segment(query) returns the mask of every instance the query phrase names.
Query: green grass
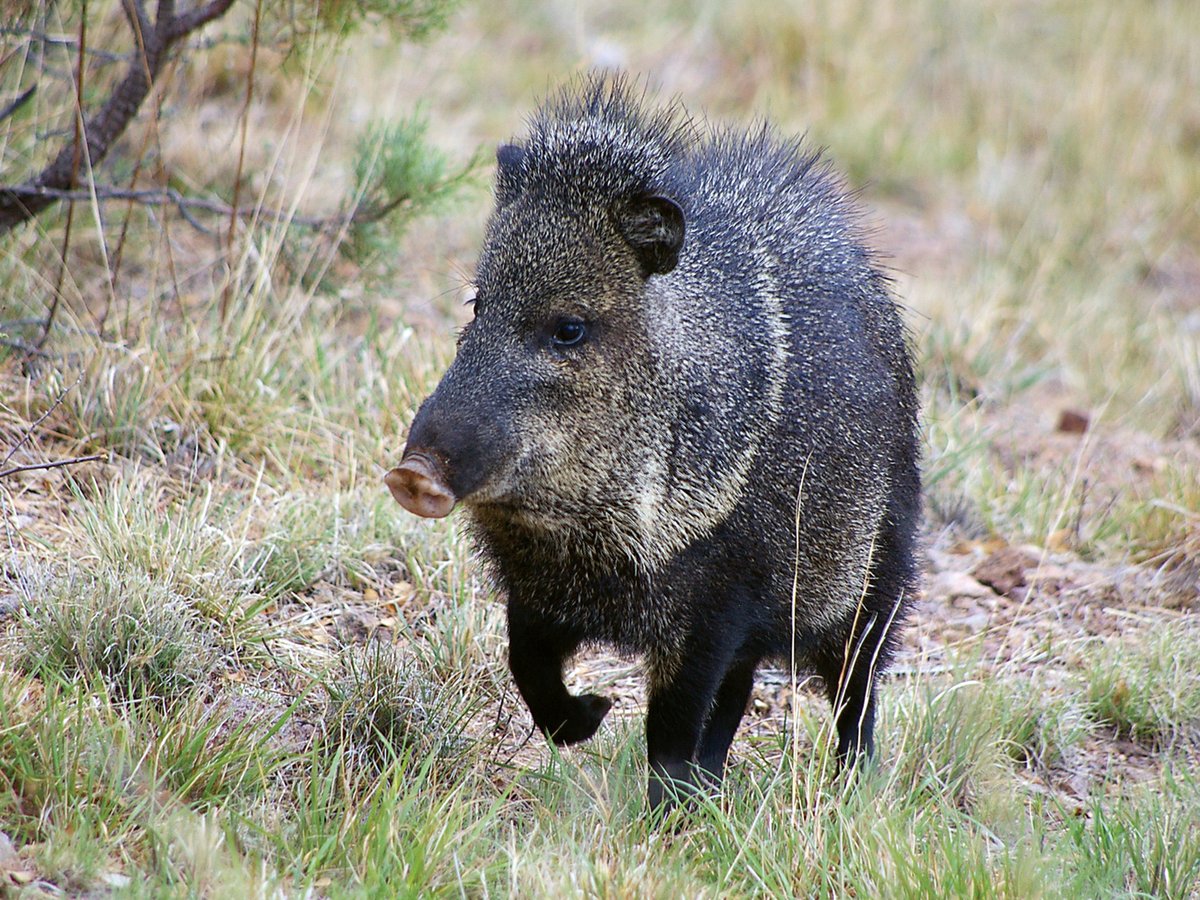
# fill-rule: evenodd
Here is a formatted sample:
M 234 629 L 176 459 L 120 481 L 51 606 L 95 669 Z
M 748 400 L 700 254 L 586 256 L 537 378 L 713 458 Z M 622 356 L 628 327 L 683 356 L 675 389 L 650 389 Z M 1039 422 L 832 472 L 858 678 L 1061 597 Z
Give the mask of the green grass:
M 153 700 L 169 704 L 203 683 L 218 652 L 193 609 L 162 585 L 144 577 L 124 577 L 109 571 L 88 577 L 78 572 L 68 572 L 30 592 L 23 611 L 21 668 L 46 680 L 80 680 L 103 686 L 110 695 L 127 700 Z
M 1200 645 L 1196 627 L 1176 626 L 1158 627 L 1152 634 L 1106 641 L 1089 654 L 1083 673 L 1085 696 L 1094 718 L 1128 737 L 1170 745 L 1181 741 L 1187 746 L 1200 738 Z
M 402 658 L 392 646 L 375 643 L 363 651 L 344 652 L 337 675 L 326 685 L 328 700 L 320 727 L 322 745 L 334 754 L 343 753 L 349 766 L 357 770 L 385 770 L 399 759 L 418 760 L 424 765 L 455 768 L 472 752 L 463 726 L 478 710 L 479 700 L 463 677 L 441 684 L 415 660 Z
M 0 689 L 0 825 L 37 876 L 72 896 L 573 896 L 1190 897 L 1200 892 L 1200 696 L 1195 559 L 1200 555 L 1200 357 L 1196 349 L 1200 174 L 1200 7 L 1193 3 L 779 3 L 660 0 L 578 6 L 528 0 L 503 7 L 465 3 L 443 36 L 417 49 L 368 33 L 259 63 L 242 187 L 253 200 L 317 216 L 357 190 L 377 199 L 417 183 L 458 184 L 460 201 L 355 237 L 248 220 L 233 239 L 198 233 L 170 210 L 131 210 L 120 272 L 108 279 L 126 212 L 77 204 L 57 323 L 40 357 L 0 344 L 0 456 L 19 466 L 101 452 L 103 461 L 0 478 L 0 611 Z M 420 522 L 398 509 L 380 483 L 417 408 L 448 362 L 489 198 L 463 171 L 515 132 L 538 95 L 579 69 L 614 58 L 715 119 L 770 118 L 823 146 L 871 211 L 874 240 L 891 248 L 922 371 L 931 548 L 975 559 L 999 544 L 1028 545 L 1069 576 L 1058 593 L 1040 586 L 1025 601 L 992 597 L 998 618 L 960 638 L 943 629 L 956 607 L 921 610 L 921 647 L 881 689 L 880 759 L 852 777 L 836 772 L 825 701 L 783 688 L 736 738 L 727 785 L 658 825 L 645 812 L 644 730 L 628 696 L 590 744 L 558 753 L 532 731 L 506 670 L 503 607 L 458 521 Z M 138 133 L 112 164 L 128 178 L 143 138 L 179 188 L 230 185 L 245 82 L 240 44 L 182 62 L 156 129 Z M 57 276 L 66 218 L 62 209 L 0 241 L 0 331 L 5 340 L 35 341 Z M 5 160 L 34 153 L 33 137 L 65 126 L 48 89 L 0 130 Z M 417 102 L 435 158 L 366 121 L 410 121 Z M 1084 437 L 1056 433 L 1057 415 L 1069 407 L 1091 418 Z M 0 97 L 17 96 L 21 78 L 0 61 Z
M 1138 790 L 1107 808 L 1096 805 L 1068 821 L 1066 842 L 1069 848 L 1079 852 L 1081 862 L 1075 874 L 1075 885 L 1080 896 L 1123 895 L 1181 898 L 1193 896 L 1200 881 L 1200 843 L 1194 827 L 1196 810 L 1200 805 L 1200 786 L 1194 769 L 1179 773 L 1168 773 L 1164 784 Z

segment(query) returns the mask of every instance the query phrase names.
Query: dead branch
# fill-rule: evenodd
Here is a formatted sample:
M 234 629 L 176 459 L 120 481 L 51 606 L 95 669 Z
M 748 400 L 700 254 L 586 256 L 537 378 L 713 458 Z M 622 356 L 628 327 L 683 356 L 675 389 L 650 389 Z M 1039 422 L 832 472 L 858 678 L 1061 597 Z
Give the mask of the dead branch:
M 138 51 L 134 53 L 125 75 L 98 112 L 85 120 L 83 128 L 86 142 L 86 157 L 92 167 L 98 164 L 135 117 L 168 58 L 173 45 L 192 32 L 225 14 L 234 0 L 211 0 L 176 15 L 174 0 L 159 0 L 156 20 L 151 23 L 142 0 L 125 0 L 124 5 L 135 34 Z M 79 149 L 73 141 L 60 149 L 54 160 L 33 179 L 19 186 L 0 187 L 0 235 L 39 214 L 58 200 L 50 191 L 70 190 L 77 185 L 77 161 Z
M 174 206 L 192 226 L 205 233 L 212 233 L 210 229 L 189 214 L 195 210 L 224 217 L 251 218 L 282 222 L 319 231 L 335 231 L 347 225 L 368 224 L 379 221 L 411 199 L 406 195 L 397 196 L 382 204 L 363 204 L 350 212 L 318 217 L 297 216 L 287 211 L 257 206 L 234 207 L 221 201 L 184 195 L 174 188 L 132 189 L 96 185 L 89 189 L 63 190 L 31 186 L 10 189 L 22 196 L 45 196 L 55 200 L 82 201 L 130 201 L 149 206 Z
M 211 21 L 224 15 L 232 4 L 232 0 L 212 0 L 210 2 L 174 17 L 168 30 L 169 40 L 175 41 L 202 27 Z
M 61 405 L 67 393 L 80 383 L 83 377 L 82 373 L 76 380 L 74 384 L 68 386 L 62 390 L 52 403 L 33 424 L 27 428 L 21 438 L 10 448 L 8 453 L 0 462 L 0 466 L 6 465 L 19 448 L 30 440 L 39 425 Z
M 262 0 L 257 0 L 254 13 L 250 60 L 244 100 L 240 118 L 240 135 L 238 157 L 233 183 L 232 207 L 235 211 L 239 205 L 249 120 L 249 111 L 253 96 L 255 76 L 257 69 L 257 64 L 262 7 Z M 233 294 L 234 284 L 232 279 L 226 279 L 219 305 L 220 322 L 225 323 L 227 316 L 228 307 Z M 227 234 L 228 253 L 232 258 L 234 250 L 234 237 L 237 221 L 236 213 L 231 210 Z
M 77 457 L 51 462 L 16 466 L 0 471 L 0 479 L 21 472 L 53 469 L 106 458 L 105 454 L 93 454 L 87 456 Z
M 19 95 L 0 111 L 0 122 L 14 114 L 32 98 L 36 91 L 37 87 L 35 84 Z
M 18 450 L 31 439 L 37 429 L 62 403 L 67 393 L 79 384 L 83 377 L 82 373 L 74 383 L 63 389 L 48 408 L 24 432 L 0 462 L 0 466 L 5 466 Z M 0 469 L 0 479 L 22 472 L 53 469 L 106 458 L 106 454 L 91 454 L 93 455 L 75 457 L 51 462 L 20 465 Z
M 43 359 L 53 359 L 53 355 L 35 346 L 19 340 L 4 337 L 0 339 L 0 345 L 18 351 L 25 357 L 37 357 Z M 38 325 L 43 324 L 44 320 L 38 320 Z
M 70 35 L 57 35 L 35 29 L 8 26 L 0 28 L 0 35 L 23 38 L 27 40 L 51 47 L 64 48 L 74 51 L 78 50 L 78 40 Z M 93 48 L 86 48 L 84 52 L 88 57 L 104 62 L 128 62 L 131 56 L 126 53 L 116 53 L 105 50 Z

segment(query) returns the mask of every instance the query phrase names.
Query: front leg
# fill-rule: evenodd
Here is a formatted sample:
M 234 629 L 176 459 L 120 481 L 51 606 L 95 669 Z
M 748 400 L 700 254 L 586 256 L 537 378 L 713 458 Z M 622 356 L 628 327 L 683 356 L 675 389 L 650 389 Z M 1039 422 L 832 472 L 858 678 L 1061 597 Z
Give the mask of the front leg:
M 652 667 L 646 724 L 647 749 L 649 768 L 648 800 L 652 810 L 671 808 L 679 795 L 694 791 L 701 784 L 696 763 L 697 749 L 726 664 L 710 651 L 702 652 L 692 649 L 667 663 L 655 662 Z
M 698 750 L 698 762 L 711 780 L 718 783 L 722 780 L 729 749 L 739 724 L 745 713 L 753 687 L 754 674 L 759 660 L 755 658 L 747 658 L 735 662 L 726 673 L 718 689 Z
M 613 703 L 606 698 L 592 694 L 576 696 L 570 694 L 563 683 L 562 672 L 564 661 L 578 649 L 580 639 L 577 635 L 510 601 L 508 609 L 509 621 L 509 663 L 516 685 L 531 713 L 535 723 L 553 742 L 561 746 L 579 742 L 592 737 Z

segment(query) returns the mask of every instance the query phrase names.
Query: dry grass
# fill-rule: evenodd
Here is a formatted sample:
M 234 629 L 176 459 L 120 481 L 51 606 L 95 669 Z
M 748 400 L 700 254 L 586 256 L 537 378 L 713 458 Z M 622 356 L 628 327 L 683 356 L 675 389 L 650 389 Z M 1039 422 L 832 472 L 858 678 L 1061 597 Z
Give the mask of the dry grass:
M 246 220 L 232 239 L 198 232 L 171 211 L 78 204 L 56 323 L 43 358 L 0 347 L 0 457 L 11 467 L 102 452 L 103 461 L 0 477 L 0 827 L 20 853 L 0 859 L 0 888 L 39 878 L 72 894 L 251 896 L 433 895 L 842 896 L 1191 896 L 1200 885 L 1200 703 L 1195 659 L 1200 577 L 1200 11 L 1196 3 L 779 3 L 771 9 L 705 0 L 581 4 L 529 0 L 504 6 L 469 3 L 429 45 L 410 46 L 382 30 L 260 55 L 246 129 L 243 190 L 252 201 L 302 217 L 333 211 L 355 188 L 374 119 L 405 119 L 419 106 L 452 171 L 515 132 L 540 93 L 590 65 L 622 65 L 714 118 L 746 122 L 762 114 L 826 147 L 870 208 L 874 240 L 890 257 L 924 368 L 930 584 L 884 697 L 880 765 L 852 783 L 832 774 L 824 700 L 773 672 L 758 685 L 726 790 L 662 832 L 645 820 L 637 671 L 601 655 L 582 660 L 573 677 L 618 696 L 616 714 L 591 745 L 559 755 L 534 736 L 505 670 L 502 614 L 455 523 L 418 523 L 396 508 L 380 484 L 418 404 L 447 362 L 489 199 L 481 179 L 371 252 L 266 218 Z M 247 60 L 236 42 L 195 55 L 172 72 L 159 116 L 140 119 L 111 170 L 125 178 L 139 159 L 186 191 L 226 190 L 236 169 Z M 61 210 L 0 241 L 0 333 L 30 343 L 52 296 L 64 236 Z M 45 88 L 24 118 L 0 121 L 0 171 L 23 174 L 48 150 L 30 137 L 65 126 L 54 99 Z M 94 27 L 95 41 L 123 33 L 115 2 Z M 12 61 L 0 63 L 0 98 L 25 84 Z M 1086 419 L 1085 434 L 1059 428 L 1064 410 Z

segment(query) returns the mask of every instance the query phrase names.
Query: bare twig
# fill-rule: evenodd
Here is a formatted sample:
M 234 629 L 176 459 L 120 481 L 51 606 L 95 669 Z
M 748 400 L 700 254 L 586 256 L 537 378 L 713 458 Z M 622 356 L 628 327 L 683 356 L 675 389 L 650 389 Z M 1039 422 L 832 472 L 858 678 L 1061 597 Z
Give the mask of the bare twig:
M 35 42 L 55 47 L 67 48 L 73 51 L 77 48 L 78 42 L 75 37 L 67 35 L 57 35 L 34 29 L 15 27 L 0 27 L 0 35 L 20 37 Z M 129 55 L 93 48 L 86 49 L 86 56 L 105 62 L 128 62 Z
M 168 30 L 168 37 L 170 41 L 175 41 L 200 28 L 212 21 L 224 15 L 232 5 L 233 0 L 211 0 L 211 2 L 195 8 L 174 18 Z
M 123 254 L 133 216 L 134 201 L 127 201 L 124 214 L 109 273 L 110 296 L 114 296 L 123 258 Z M 155 131 L 153 125 L 158 122 L 161 114 L 162 92 L 156 92 L 153 114 L 150 118 L 151 126 L 144 129 L 141 146 L 135 157 L 135 163 L 129 181 L 129 188 L 134 190 L 141 175 L 143 165 L 147 157 L 148 146 Z M 111 307 L 110 303 L 106 305 L 98 330 L 103 332 Z M 169 233 L 164 232 L 165 239 L 170 240 Z M 129 298 L 126 297 L 127 319 Z M 93 180 L 92 188 L 96 187 Z M 159 159 L 161 166 L 161 153 Z
M 410 199 L 407 195 L 398 196 L 384 204 L 359 206 L 354 211 L 321 217 L 298 216 L 284 210 L 255 206 L 236 208 L 221 201 L 184 195 L 172 188 L 131 189 L 98 185 L 92 190 L 60 190 L 45 188 L 20 188 L 14 190 L 26 195 L 46 195 L 58 200 L 130 201 L 149 206 L 173 206 L 198 230 L 208 233 L 213 231 L 189 215 L 189 211 L 200 211 L 224 217 L 234 215 L 240 218 L 252 217 L 272 221 L 284 222 L 320 231 L 332 231 L 349 224 L 369 224 L 380 220 Z
M 87 0 L 83 0 L 81 7 L 76 71 L 75 75 L 76 103 L 73 119 L 74 124 L 70 184 L 77 184 L 82 151 L 82 141 L 84 133 L 83 104 L 88 7 Z M 61 249 L 59 267 L 50 307 L 40 336 L 34 345 L 39 350 L 43 348 L 50 334 L 62 294 L 62 287 L 65 276 L 75 208 L 73 202 L 68 208 Z
M 152 24 L 141 0 L 122 0 L 122 6 L 131 27 L 134 31 L 138 46 L 144 51 L 145 41 L 152 31 Z
M 44 359 L 48 359 L 53 358 L 51 354 L 32 345 L 19 340 L 8 338 L 0 338 L 0 345 L 2 345 L 21 352 L 24 356 L 29 357 L 34 356 Z M 38 325 L 42 324 L 44 320 L 38 319 Z
M 0 479 L 21 472 L 53 469 L 106 458 L 105 454 L 94 454 L 86 456 L 77 457 L 46 463 L 32 464 L 13 467 L 0 471 Z
M 69 35 L 54 34 L 44 31 L 24 27 L 0 26 L 0 36 L 8 36 L 24 38 L 30 41 L 55 47 L 74 50 L 77 44 L 77 39 Z M 227 34 L 213 37 L 197 38 L 189 42 L 190 49 L 203 51 L 226 45 L 246 45 L 247 38 L 239 34 Z M 87 56 L 106 62 L 128 62 L 131 58 L 131 53 L 117 53 L 92 47 L 87 50 Z M 275 46 L 281 43 L 277 40 L 269 46 Z M 0 58 L 0 63 L 4 62 L 5 58 Z
M 61 405 L 67 393 L 79 384 L 83 377 L 82 373 L 73 384 L 63 389 L 47 409 L 27 428 L 22 436 L 9 450 L 4 459 L 0 461 L 0 466 L 6 465 L 19 448 L 25 444 L 32 436 L 37 428 L 55 409 Z M 34 351 L 39 353 L 42 351 Z
M 103 334 L 116 292 L 117 280 L 129 227 L 132 219 L 132 200 L 127 204 L 114 255 L 107 271 L 109 286 L 109 295 L 102 314 L 97 321 L 98 331 Z M 149 32 L 150 24 L 140 0 L 121 0 L 139 50 L 145 49 L 145 35 Z M 132 189 L 137 183 L 146 156 L 147 146 L 152 131 L 148 127 L 144 133 L 141 147 L 135 158 L 134 168 L 129 184 Z M 162 91 L 157 91 L 151 121 L 156 123 L 161 112 Z M 90 187 L 94 190 L 96 182 L 92 177 Z
M 37 85 L 33 85 L 19 95 L 0 111 L 0 122 L 8 118 L 14 114 L 32 98 L 37 89 Z

